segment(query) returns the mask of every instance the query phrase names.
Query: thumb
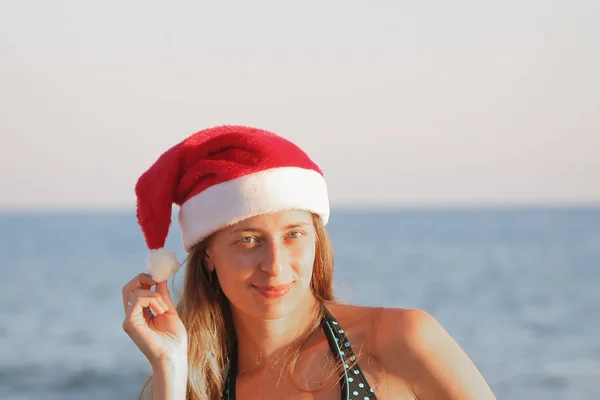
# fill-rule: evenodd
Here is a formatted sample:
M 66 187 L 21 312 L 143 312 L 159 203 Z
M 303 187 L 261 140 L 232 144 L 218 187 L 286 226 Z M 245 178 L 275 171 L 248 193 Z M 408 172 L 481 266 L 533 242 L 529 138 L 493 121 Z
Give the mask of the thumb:
M 168 280 L 166 280 L 156 284 L 155 291 L 161 295 L 169 308 L 169 312 L 171 310 L 176 311 L 176 308 L 171 298 L 170 293 L 168 287 Z

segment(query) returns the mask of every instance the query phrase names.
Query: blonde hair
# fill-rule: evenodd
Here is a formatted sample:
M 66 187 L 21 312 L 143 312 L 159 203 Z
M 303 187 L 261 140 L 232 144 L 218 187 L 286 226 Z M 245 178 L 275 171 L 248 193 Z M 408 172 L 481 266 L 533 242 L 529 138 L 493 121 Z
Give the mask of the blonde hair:
M 232 345 L 235 335 L 229 302 L 225 296 L 217 291 L 211 277 L 206 265 L 206 247 L 210 239 L 208 238 L 194 246 L 187 259 L 184 287 L 181 299 L 177 307 L 178 312 L 188 333 L 188 380 L 186 400 L 220 400 L 223 393 L 229 359 L 234 356 L 232 352 Z M 321 305 L 334 301 L 333 284 L 333 275 L 334 255 L 330 239 L 320 217 L 313 213 L 312 218 L 316 234 L 316 242 L 315 257 L 310 287 L 314 296 Z M 297 342 L 287 364 L 293 370 L 301 354 L 300 346 L 319 326 L 321 318 L 320 311 L 315 317 L 310 328 Z M 143 387 L 139 397 L 142 398 L 145 389 L 150 386 L 151 377 Z M 151 388 L 148 394 L 151 396 Z

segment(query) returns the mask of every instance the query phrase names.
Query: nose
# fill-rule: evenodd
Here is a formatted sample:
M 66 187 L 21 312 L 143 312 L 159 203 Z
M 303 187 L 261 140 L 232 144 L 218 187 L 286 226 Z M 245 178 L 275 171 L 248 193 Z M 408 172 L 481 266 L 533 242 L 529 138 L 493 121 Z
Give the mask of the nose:
M 264 252 L 261 261 L 260 265 L 260 269 L 270 275 L 275 277 L 279 275 L 288 260 L 286 255 L 287 253 L 285 247 L 281 244 L 270 240 L 264 248 Z

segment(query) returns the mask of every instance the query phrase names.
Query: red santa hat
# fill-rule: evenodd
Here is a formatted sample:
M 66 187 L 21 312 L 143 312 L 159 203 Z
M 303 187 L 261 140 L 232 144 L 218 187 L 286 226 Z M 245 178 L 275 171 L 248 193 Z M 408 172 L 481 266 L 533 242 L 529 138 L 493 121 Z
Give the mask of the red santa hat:
M 239 126 L 221 126 L 197 132 L 168 150 L 139 178 L 135 188 L 137 199 L 137 217 L 151 253 L 147 259 L 147 267 L 156 280 L 163 280 L 180 267 L 173 253 L 163 249 L 171 225 L 172 205 L 177 204 L 180 208 L 178 218 L 185 250 L 190 251 L 193 246 L 211 234 L 225 227 L 254 216 L 292 209 L 305 210 L 320 215 L 325 225 L 328 221 L 330 212 L 327 188 L 322 171 L 301 149 L 291 142 L 271 132 L 255 128 Z

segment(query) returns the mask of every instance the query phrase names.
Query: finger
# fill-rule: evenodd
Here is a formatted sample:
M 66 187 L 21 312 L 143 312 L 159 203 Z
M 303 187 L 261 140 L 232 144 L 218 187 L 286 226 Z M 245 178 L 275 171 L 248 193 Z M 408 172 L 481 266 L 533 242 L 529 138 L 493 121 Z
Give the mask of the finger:
M 157 303 L 161 305 L 161 306 L 165 311 L 169 309 L 168 305 L 164 299 L 161 293 L 152 290 L 146 289 L 136 289 L 132 294 L 132 298 L 142 298 L 155 299 Z M 143 306 L 147 307 L 146 305 Z
M 167 311 L 167 307 L 163 305 L 164 303 L 165 302 L 158 300 L 160 299 L 152 299 L 149 304 L 149 308 L 153 310 L 155 314 L 159 315 L 164 313 Z
M 166 312 L 169 308 L 168 304 L 165 301 L 160 293 L 147 289 L 137 289 L 132 292 L 126 302 L 125 307 L 125 313 L 127 314 L 133 312 L 142 312 L 136 309 L 136 307 L 149 307 L 152 303 L 160 305 L 162 313 Z
M 140 273 L 129 281 L 123 288 L 122 291 L 124 293 L 129 293 L 132 291 L 141 287 L 149 288 L 153 286 L 157 283 L 149 274 L 145 273 Z
M 128 282 L 122 289 L 122 293 L 123 301 L 125 308 L 127 308 L 127 302 L 128 302 L 132 292 L 136 290 L 141 288 L 145 289 L 149 289 L 157 283 L 150 275 L 145 273 L 141 273 Z
M 137 327 L 147 327 L 149 322 L 154 318 L 152 311 L 157 315 L 161 315 L 165 312 L 162 306 L 159 302 L 158 299 L 146 297 L 139 297 L 131 307 L 131 312 L 127 314 L 122 326 L 124 331 L 132 337 L 139 328 Z
M 147 314 L 150 308 L 155 314 L 159 315 L 165 313 L 168 308 L 162 299 L 158 296 L 149 296 L 143 295 L 141 296 L 135 296 L 129 303 L 125 320 L 129 321 L 134 325 L 142 323 L 146 320 Z
M 163 300 L 164 300 L 169 309 L 174 311 L 177 309 L 176 308 L 171 298 L 169 289 L 168 288 L 168 284 L 167 280 L 162 282 L 158 283 L 155 288 L 155 291 L 161 295 Z

